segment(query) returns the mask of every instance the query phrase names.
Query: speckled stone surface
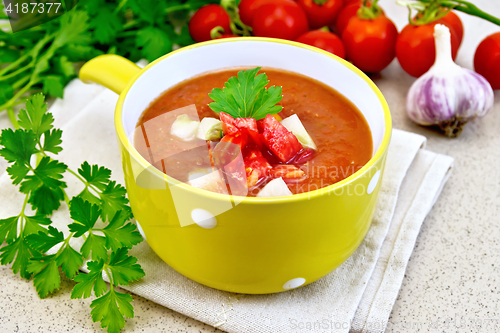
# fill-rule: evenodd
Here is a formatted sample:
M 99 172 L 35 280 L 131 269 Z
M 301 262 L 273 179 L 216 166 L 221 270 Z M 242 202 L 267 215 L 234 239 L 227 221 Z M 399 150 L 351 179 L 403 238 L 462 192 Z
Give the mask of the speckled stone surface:
M 424 128 L 418 127 L 406 118 L 404 104 L 406 93 L 414 79 L 402 71 L 395 60 L 376 82 L 388 101 L 393 117 L 394 127 L 424 135 L 428 138 L 427 149 L 455 157 L 455 169 L 437 202 L 424 223 L 413 254 L 410 260 L 400 293 L 392 312 L 386 332 L 500 332 L 500 100 L 500 91 L 495 92 L 495 107 L 485 118 L 469 123 L 460 138 L 449 139 Z M 6 266 L 0 266 L 0 332 L 101 332 L 99 325 L 91 321 L 89 310 L 90 300 L 73 300 L 69 298 L 73 282 L 63 279 L 61 290 L 47 299 L 39 300 L 31 281 L 22 280 Z M 126 321 L 125 332 L 217 332 L 221 331 L 134 295 L 135 318 Z M 484 37 L 500 28 L 482 20 L 461 15 L 465 28 L 464 40 L 457 61 L 462 66 L 472 68 L 472 61 L 475 48 Z M 401 30 L 407 18 L 407 10 L 394 4 L 392 0 L 379 0 L 385 11 Z M 474 0 L 477 6 L 500 18 L 500 6 L 497 0 Z

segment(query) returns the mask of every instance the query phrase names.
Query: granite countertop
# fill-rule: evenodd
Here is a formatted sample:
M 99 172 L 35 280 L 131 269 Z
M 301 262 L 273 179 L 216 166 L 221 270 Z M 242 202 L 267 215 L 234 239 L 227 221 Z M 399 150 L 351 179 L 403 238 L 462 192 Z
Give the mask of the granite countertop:
M 424 222 L 412 256 L 397 300 L 392 312 L 386 332 L 416 332 L 420 331 L 443 332 L 500 332 L 500 229 L 498 225 L 500 213 L 500 121 L 500 91 L 495 91 L 495 106 L 486 117 L 469 123 L 459 138 L 450 139 L 413 124 L 406 116 L 404 106 L 406 93 L 414 79 L 402 71 L 396 59 L 376 81 L 389 104 L 393 118 L 394 127 L 424 135 L 428 138 L 427 149 L 435 152 L 449 155 L 455 158 L 455 169 L 434 207 Z M 92 299 L 74 300 L 69 298 L 73 282 L 63 278 L 60 290 L 47 299 L 39 300 L 31 281 L 27 281 L 12 273 L 9 267 L 0 265 L 0 332 L 103 332 L 98 324 L 91 321 L 89 305 Z M 124 332 L 154 331 L 177 332 L 223 332 L 219 330 L 134 295 L 135 318 L 127 320 Z M 485 36 L 500 30 L 500 27 L 479 19 L 461 15 L 465 28 L 464 40 L 456 62 L 465 67 L 472 68 L 473 55 L 476 47 Z M 393 0 L 379 1 L 386 13 L 401 29 L 407 19 L 407 9 L 394 4 Z M 500 7 L 497 0 L 474 0 L 476 6 L 500 18 Z

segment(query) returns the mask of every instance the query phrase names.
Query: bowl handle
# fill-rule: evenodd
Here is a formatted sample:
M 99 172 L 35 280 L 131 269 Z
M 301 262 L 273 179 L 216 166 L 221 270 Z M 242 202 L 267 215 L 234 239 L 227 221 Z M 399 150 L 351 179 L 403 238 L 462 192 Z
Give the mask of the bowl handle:
M 119 95 L 124 89 L 128 81 L 136 75 L 140 70 L 142 69 L 126 58 L 117 55 L 109 54 L 104 55 L 101 55 L 94 58 L 85 63 L 81 68 L 79 74 L 79 78 L 85 83 L 89 83 L 94 82 L 106 87 Z

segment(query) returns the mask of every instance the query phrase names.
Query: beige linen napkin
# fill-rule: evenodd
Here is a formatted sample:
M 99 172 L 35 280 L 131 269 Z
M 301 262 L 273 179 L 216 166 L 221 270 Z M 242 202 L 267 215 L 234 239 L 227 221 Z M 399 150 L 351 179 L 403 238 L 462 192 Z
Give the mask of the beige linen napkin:
M 384 332 L 392 308 L 399 291 L 407 264 L 422 222 L 434 203 L 449 175 L 454 160 L 450 157 L 437 154 L 424 150 L 425 137 L 394 129 L 376 212 L 370 229 L 364 241 L 352 256 L 332 273 L 316 282 L 301 288 L 276 294 L 262 295 L 244 295 L 220 291 L 199 284 L 179 274 L 159 259 L 145 242 L 134 248 L 131 254 L 137 257 L 147 276 L 126 288 L 131 292 L 203 322 L 229 332 L 273 332 Z M 57 100 L 51 108 L 57 123 L 63 130 L 63 151 L 60 155 L 63 161 L 75 170 L 84 160 L 106 166 L 113 170 L 113 178 L 123 183 L 123 174 L 114 130 L 113 115 L 117 94 L 94 85 L 84 85 L 76 79 L 66 88 L 64 100 Z M 1 218 L 19 213 L 23 200 L 5 173 L 0 178 Z M 53 216 L 53 222 L 62 230 L 67 231 L 68 217 L 67 208 L 64 204 Z M 81 187 L 75 179 L 68 178 L 68 195 L 77 194 Z

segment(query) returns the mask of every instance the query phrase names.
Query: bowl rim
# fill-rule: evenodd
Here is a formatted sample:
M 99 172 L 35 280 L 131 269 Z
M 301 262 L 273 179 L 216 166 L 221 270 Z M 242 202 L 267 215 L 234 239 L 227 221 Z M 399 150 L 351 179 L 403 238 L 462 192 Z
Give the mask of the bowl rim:
M 319 196 L 329 194 L 363 176 L 383 155 L 386 151 L 390 141 L 392 133 L 392 121 L 389 107 L 382 93 L 371 79 L 359 69 L 349 62 L 331 53 L 312 46 L 292 41 L 280 39 L 263 37 L 237 37 L 229 38 L 219 39 L 193 44 L 166 54 L 153 61 L 143 68 L 132 78 L 127 83 L 119 97 L 115 109 L 115 127 L 118 138 L 124 147 L 144 169 L 149 169 L 157 176 L 162 178 L 168 183 L 182 188 L 194 194 L 199 195 L 214 200 L 218 200 L 251 204 L 271 204 L 279 202 L 288 202 L 305 200 L 309 200 Z M 122 112 L 125 99 L 130 89 L 141 75 L 156 64 L 175 54 L 205 46 L 224 43 L 244 42 L 251 41 L 277 43 L 290 45 L 325 55 L 340 63 L 345 66 L 364 80 L 376 95 L 380 102 L 383 110 L 385 127 L 383 138 L 378 149 L 364 166 L 348 177 L 336 183 L 315 190 L 283 197 L 248 197 L 236 196 L 212 192 L 194 187 L 165 174 L 154 167 L 140 155 L 126 134 L 122 119 Z

